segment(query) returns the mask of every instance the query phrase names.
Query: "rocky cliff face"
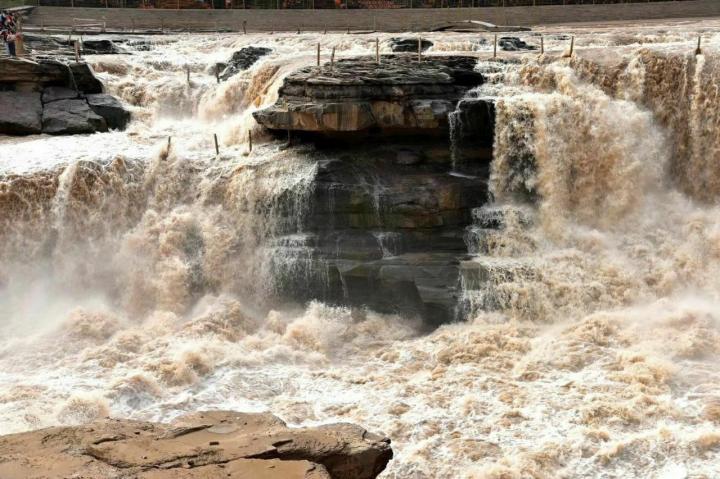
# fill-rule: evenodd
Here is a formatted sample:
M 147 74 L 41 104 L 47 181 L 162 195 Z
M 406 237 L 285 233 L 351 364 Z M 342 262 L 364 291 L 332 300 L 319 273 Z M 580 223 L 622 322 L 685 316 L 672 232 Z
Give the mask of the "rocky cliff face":
M 77 427 L 59 427 L 0 437 L 0 477 L 7 479 L 83 477 L 128 478 L 187 478 L 240 477 L 274 479 L 372 479 L 382 472 L 393 455 L 389 439 L 351 424 L 335 424 L 311 428 L 288 428 L 283 421 L 270 414 L 251 414 L 226 411 L 196 413 L 183 417 L 171 424 L 163 424 L 126 420 L 104 420 Z
M 307 272 L 298 276 L 296 263 L 282 280 L 282 289 L 301 299 L 321 298 L 326 301 L 370 307 L 381 312 L 415 314 L 433 325 L 456 318 L 459 295 L 459 264 L 466 257 L 465 228 L 472 223 L 472 209 L 487 202 L 487 170 L 491 154 L 494 115 L 491 104 L 469 100 L 458 106 L 471 87 L 483 83 L 482 75 L 474 70 L 476 59 L 464 57 L 431 57 L 418 62 L 416 55 L 383 57 L 380 66 L 372 59 L 354 59 L 299 71 L 287 77 L 276 104 L 255 114 L 257 120 L 269 129 L 314 143 L 319 162 L 309 209 L 298 233 L 279 239 L 277 247 L 286 251 L 284 256 L 301 265 Z M 463 142 L 463 174 L 456 171 L 450 131 L 453 115 L 456 122 L 468 122 L 475 133 L 458 128 L 457 140 Z
M 97 79 L 89 66 L 84 63 L 65 64 L 55 60 L 33 61 L 7 58 L 0 60 L 0 111 L 13 113 L 0 119 L 0 134 L 21 135 L 44 133 L 58 135 L 100 132 L 110 129 L 124 129 L 130 119 L 130 114 L 117 99 L 105 93 L 102 83 Z

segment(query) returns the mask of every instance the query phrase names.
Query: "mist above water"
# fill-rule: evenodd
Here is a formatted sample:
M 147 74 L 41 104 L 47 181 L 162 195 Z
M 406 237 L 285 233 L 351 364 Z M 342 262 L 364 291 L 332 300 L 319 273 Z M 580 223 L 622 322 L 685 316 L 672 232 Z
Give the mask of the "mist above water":
M 279 271 L 305 274 L 297 255 L 282 256 L 273 240 L 295 229 L 306 208 L 320 154 L 308 147 L 288 148 L 264 136 L 249 113 L 274 101 L 285 74 L 313 62 L 318 38 L 341 57 L 374 52 L 374 37 L 327 35 L 170 37 L 131 56 L 89 58 L 111 91 L 132 105 L 136 120 L 127 132 L 63 138 L 37 137 L 1 141 L 0 171 L 0 431 L 12 432 L 58 424 L 76 424 L 109 415 L 160 420 L 202 408 L 270 410 L 295 424 L 353 421 L 391 436 L 397 456 L 383 477 L 551 478 L 556 477 L 714 477 L 720 474 L 720 378 L 716 368 L 720 346 L 720 167 L 718 37 L 706 34 L 704 55 L 693 56 L 695 34 L 709 25 L 657 26 L 628 36 L 621 28 L 576 32 L 576 57 L 561 58 L 567 40 L 548 31 L 545 42 L 549 56 L 523 55 L 520 62 L 505 64 L 481 93 L 496 97 L 497 125 L 490 181 L 495 207 L 508 210 L 505 229 L 468 235 L 468 249 L 489 277 L 481 286 L 465 285 L 468 319 L 421 335 L 415 319 L 322 304 L 292 305 L 277 294 Z M 248 43 L 275 49 L 249 70 L 217 86 L 211 67 Z M 487 57 L 493 47 L 476 34 L 430 34 L 435 45 L 428 54 L 459 52 Z M 221 155 L 215 159 L 212 133 L 220 137 Z M 251 154 L 245 141 L 250 130 L 257 139 Z M 387 35 L 382 35 L 381 48 L 388 52 Z

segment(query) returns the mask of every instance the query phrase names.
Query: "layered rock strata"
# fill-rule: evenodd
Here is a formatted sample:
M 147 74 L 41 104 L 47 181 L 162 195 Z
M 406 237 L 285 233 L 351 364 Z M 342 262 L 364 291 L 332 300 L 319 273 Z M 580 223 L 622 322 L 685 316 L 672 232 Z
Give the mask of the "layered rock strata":
M 426 134 L 443 135 L 448 129 L 448 114 L 453 111 L 457 102 L 470 88 L 482 84 L 483 76 L 474 70 L 477 59 L 466 57 L 422 57 L 419 61 L 415 55 L 384 56 L 379 64 L 368 58 L 347 59 L 318 67 L 304 68 L 288 76 L 279 92 L 280 97 L 275 105 L 254 113 L 256 120 L 269 129 L 317 133 L 325 136 L 348 134 L 356 137 L 359 132 L 393 134 Z
M 18 59 L 0 59 L 0 111 L 7 112 L 0 121 L 0 134 L 21 135 L 45 133 L 56 135 L 87 133 L 125 128 L 130 119 L 130 114 L 116 98 L 104 93 L 103 85 L 95 76 L 91 68 L 86 63 L 73 63 L 67 65 L 55 60 L 45 60 L 33 61 Z
M 183 417 L 169 425 L 139 421 L 106 419 L 81 426 L 52 428 L 0 437 L 0 477 L 7 479 L 85 477 L 102 478 L 186 478 L 241 477 L 263 479 L 372 479 L 382 472 L 393 455 L 389 439 L 351 424 L 335 424 L 309 428 L 288 428 L 283 421 L 270 414 L 250 414 L 227 411 L 197 412 Z
M 464 57 L 429 57 L 418 61 L 416 56 L 384 56 L 379 66 L 373 59 L 361 58 L 301 70 L 287 77 L 276 104 L 254 114 L 259 123 L 285 136 L 288 129 L 295 141 L 312 141 L 319 162 L 307 213 L 298 231 L 277 240 L 281 289 L 303 300 L 319 298 L 329 302 L 369 307 L 377 311 L 420 316 L 431 326 L 457 318 L 460 290 L 460 264 L 466 257 L 465 228 L 473 222 L 472 210 L 487 201 L 487 172 L 492 153 L 494 113 L 491 103 L 466 98 L 470 89 L 484 80 L 475 69 L 476 59 Z M 461 174 L 455 169 L 453 139 L 462 144 L 464 168 Z

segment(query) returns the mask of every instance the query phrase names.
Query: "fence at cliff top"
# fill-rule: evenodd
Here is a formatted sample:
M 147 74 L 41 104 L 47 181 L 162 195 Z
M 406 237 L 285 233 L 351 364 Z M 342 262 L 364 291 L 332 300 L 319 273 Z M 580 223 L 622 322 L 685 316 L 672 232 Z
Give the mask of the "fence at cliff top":
M 464 8 L 569 5 L 592 5 L 665 2 L 683 2 L 692 0 L 27 0 L 26 4 L 40 6 L 99 8 L 179 9 L 386 9 L 409 8 Z M 7 1 L 15 0 L 1 0 L 0 5 Z

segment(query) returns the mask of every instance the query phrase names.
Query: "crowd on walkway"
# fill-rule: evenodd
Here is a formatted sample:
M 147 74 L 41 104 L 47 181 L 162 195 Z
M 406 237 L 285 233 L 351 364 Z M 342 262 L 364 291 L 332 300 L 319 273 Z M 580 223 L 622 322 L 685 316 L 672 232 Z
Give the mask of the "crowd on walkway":
M 16 17 L 11 12 L 2 11 L 0 14 L 0 37 L 6 45 L 8 54 L 11 57 L 16 57 L 16 42 L 18 35 L 18 26 Z

